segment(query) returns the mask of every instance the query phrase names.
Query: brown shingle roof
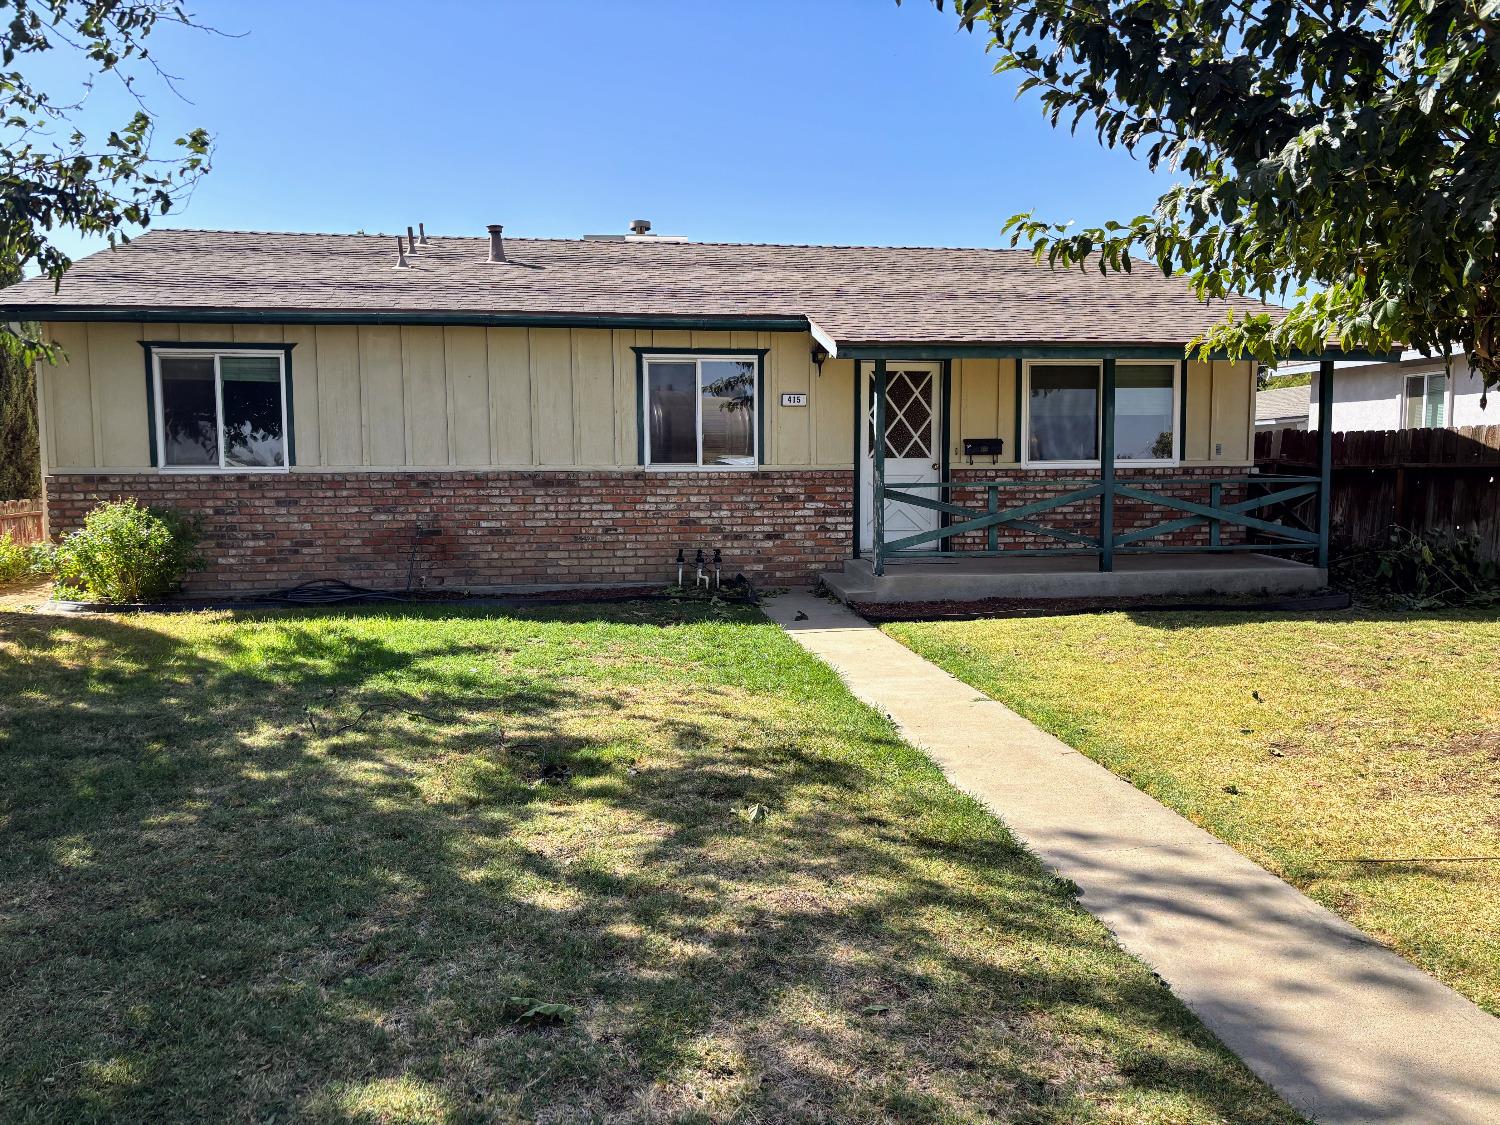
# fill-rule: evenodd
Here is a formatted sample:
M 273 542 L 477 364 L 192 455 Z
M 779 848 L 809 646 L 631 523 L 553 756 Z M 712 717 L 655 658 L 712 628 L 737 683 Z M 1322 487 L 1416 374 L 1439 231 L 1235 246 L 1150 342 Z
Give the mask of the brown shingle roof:
M 1308 416 L 1310 405 L 1310 385 L 1304 384 L 1299 386 L 1275 387 L 1258 391 L 1256 399 L 1256 422 L 1267 422 L 1282 418 Z
M 0 294 L 0 313 L 13 317 L 64 319 L 98 312 L 325 313 L 351 317 L 657 318 L 811 320 L 841 345 L 922 343 L 1017 344 L 1183 344 L 1224 316 L 1227 304 L 1206 305 L 1194 299 L 1186 283 L 1139 262 L 1133 273 L 1102 277 L 1096 271 L 1052 270 L 1022 250 L 899 248 L 622 241 L 507 239 L 508 264 L 487 261 L 487 239 L 436 237 L 413 255 L 411 270 L 395 270 L 394 236 L 155 230 L 122 247 L 79 260 L 56 292 L 46 278 L 23 281 Z M 1235 299 L 1238 310 L 1265 310 L 1258 301 Z

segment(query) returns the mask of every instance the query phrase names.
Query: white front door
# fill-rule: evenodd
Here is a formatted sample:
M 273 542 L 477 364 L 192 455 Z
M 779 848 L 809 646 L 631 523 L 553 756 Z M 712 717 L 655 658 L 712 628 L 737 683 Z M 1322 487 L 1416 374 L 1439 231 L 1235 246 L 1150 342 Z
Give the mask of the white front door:
M 937 482 L 940 478 L 941 458 L 939 404 L 940 365 L 936 363 L 902 363 L 890 361 L 887 368 L 885 435 L 885 477 L 887 488 L 914 482 Z M 870 550 L 874 544 L 873 466 L 873 405 L 872 401 L 873 363 L 860 363 L 861 409 L 865 422 L 860 431 L 861 549 Z M 938 528 L 938 512 L 889 500 L 885 512 L 885 541 Z M 938 489 L 927 488 L 916 490 L 916 494 L 941 499 Z M 935 541 L 913 549 L 937 549 L 940 545 Z

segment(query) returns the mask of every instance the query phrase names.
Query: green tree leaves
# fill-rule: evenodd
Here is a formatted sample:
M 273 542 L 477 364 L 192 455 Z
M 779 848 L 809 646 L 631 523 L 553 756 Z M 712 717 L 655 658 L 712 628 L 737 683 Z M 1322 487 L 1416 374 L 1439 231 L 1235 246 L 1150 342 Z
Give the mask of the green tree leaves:
M 169 153 L 156 152 L 152 116 L 136 92 L 137 74 L 150 73 L 170 86 L 171 80 L 147 50 L 147 39 L 162 20 L 194 27 L 192 19 L 174 0 L 0 0 L 0 175 L 4 193 L 0 216 L 0 261 L 18 273 L 32 267 L 59 281 L 72 262 L 51 237 L 59 227 L 106 237 L 112 243 L 167 211 L 209 170 L 210 137 L 199 128 L 173 140 Z M 30 75 L 58 68 L 39 66 L 39 56 L 56 51 L 70 53 L 96 77 L 118 80 L 139 104 L 129 118 L 100 138 L 90 138 L 77 123 L 88 88 L 74 101 L 46 89 Z
M 1185 273 L 1205 300 L 1240 292 L 1295 303 L 1290 313 L 1224 319 L 1194 344 L 1269 361 L 1296 351 L 1321 351 L 1328 340 L 1348 349 L 1386 350 L 1402 344 L 1436 354 L 1463 347 L 1490 386 L 1500 383 L 1500 264 L 1495 236 L 1500 183 L 1500 0 L 959 0 L 954 6 L 964 27 L 988 26 L 997 72 L 1017 71 L 1053 124 L 1092 122 L 1097 139 L 1185 177 L 1160 197 L 1151 215 L 1080 231 L 1027 214 L 1009 220 L 1012 244 L 1027 242 L 1053 266 L 1092 265 L 1106 272 L 1129 269 L 1132 255 L 1148 259 L 1169 273 Z

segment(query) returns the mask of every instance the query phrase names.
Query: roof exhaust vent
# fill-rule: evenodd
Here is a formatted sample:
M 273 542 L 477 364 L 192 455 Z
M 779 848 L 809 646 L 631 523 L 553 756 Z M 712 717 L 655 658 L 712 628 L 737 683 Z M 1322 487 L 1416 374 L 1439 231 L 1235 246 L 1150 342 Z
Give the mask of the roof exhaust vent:
M 402 235 L 397 235 L 396 238 L 398 249 L 398 259 L 396 265 L 391 268 L 400 269 L 411 269 Z
M 418 240 L 416 245 L 424 247 L 430 245 L 429 241 L 425 233 L 425 224 L 419 222 L 418 227 Z
M 410 251 L 414 253 L 417 245 L 416 237 L 411 226 L 407 226 L 407 243 Z
M 490 224 L 487 228 L 490 240 L 489 261 L 502 263 L 507 261 L 503 233 L 503 226 L 499 224 Z
M 642 219 L 631 220 L 629 227 L 630 233 L 622 237 L 627 242 L 647 242 L 651 243 L 674 242 L 688 242 L 687 237 L 679 235 L 663 235 L 652 232 L 652 222 Z

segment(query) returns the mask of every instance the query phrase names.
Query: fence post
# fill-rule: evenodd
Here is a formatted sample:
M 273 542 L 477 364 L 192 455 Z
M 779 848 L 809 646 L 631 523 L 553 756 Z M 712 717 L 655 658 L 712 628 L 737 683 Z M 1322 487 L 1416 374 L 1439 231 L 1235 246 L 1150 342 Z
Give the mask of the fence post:
M 1318 543 L 1315 564 L 1321 569 L 1326 569 L 1329 563 L 1329 554 L 1331 523 L 1331 494 L 1334 361 L 1325 359 L 1319 362 L 1318 403 L 1318 464 L 1319 480 L 1318 503 Z
M 1210 546 L 1219 547 L 1221 539 L 1221 520 L 1213 517 L 1210 521 L 1209 532 Z M 1209 504 L 1211 508 L 1218 509 L 1222 506 L 1222 484 L 1213 482 L 1210 486 Z
M 989 485 L 986 489 L 987 496 L 986 507 L 988 514 L 992 516 L 998 512 L 998 498 L 999 490 L 996 485 Z M 991 524 L 987 530 L 987 549 L 992 552 L 998 551 L 998 526 Z
M 1116 364 L 1114 358 L 1106 356 L 1103 360 L 1102 385 L 1103 398 L 1100 443 L 1100 476 L 1102 487 L 1100 499 L 1099 556 L 1099 570 L 1105 572 L 1113 570 L 1113 514 L 1115 494 L 1115 426 L 1116 404 Z

